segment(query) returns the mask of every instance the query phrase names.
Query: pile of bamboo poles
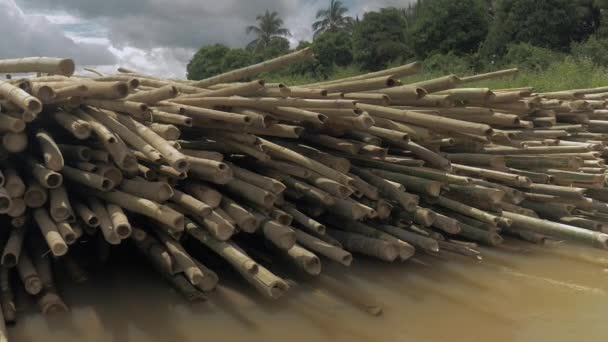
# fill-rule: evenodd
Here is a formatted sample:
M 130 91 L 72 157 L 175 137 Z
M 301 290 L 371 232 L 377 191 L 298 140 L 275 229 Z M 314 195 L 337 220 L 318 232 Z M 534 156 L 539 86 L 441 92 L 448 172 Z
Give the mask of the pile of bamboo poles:
M 262 294 L 272 299 L 282 296 L 290 287 L 275 264 L 284 263 L 312 277 L 322 273 L 322 263 L 333 262 L 348 266 L 359 254 L 388 262 L 405 261 L 417 253 L 455 253 L 479 259 L 479 245 L 496 246 L 508 235 L 538 244 L 549 238 L 571 240 L 599 248 L 608 249 L 608 191 L 605 187 L 608 128 L 608 87 L 535 94 L 534 89 L 503 89 L 471 88 L 469 84 L 517 73 L 516 69 L 466 77 L 448 76 L 410 84 L 406 77 L 421 71 L 418 63 L 334 81 L 294 86 L 266 83 L 260 79 L 237 82 L 314 56 L 306 49 L 269 61 L 199 81 L 164 79 L 122 69 L 115 75 L 74 76 L 74 63 L 70 59 L 32 58 L 0 61 L 0 73 L 14 73 L 0 84 L 0 160 L 0 213 L 5 221 L 0 278 L 1 322 L 14 322 L 16 317 L 11 276 L 19 277 L 26 292 L 37 299 L 44 313 L 67 310 L 53 279 L 53 268 L 61 267 L 76 280 L 84 280 L 88 246 L 130 245 L 189 301 L 203 300 L 218 285 L 220 268 L 231 267 Z

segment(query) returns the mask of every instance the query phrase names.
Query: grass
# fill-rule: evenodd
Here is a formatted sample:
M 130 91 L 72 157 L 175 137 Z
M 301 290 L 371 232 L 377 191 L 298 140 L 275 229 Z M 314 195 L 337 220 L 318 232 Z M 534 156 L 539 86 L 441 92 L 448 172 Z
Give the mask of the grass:
M 569 57 L 561 61 L 553 63 L 545 70 L 538 71 L 530 70 L 521 70 L 516 76 L 467 84 L 466 87 L 485 87 L 493 89 L 528 87 L 534 87 L 535 91 L 540 92 L 608 86 L 608 68 L 595 65 L 590 59 L 577 59 Z M 325 80 L 307 75 L 267 74 L 264 78 L 268 83 L 279 82 L 289 85 L 298 85 L 323 81 Z M 446 75 L 444 73 L 426 70 L 419 74 L 402 79 L 403 84 L 407 84 L 438 77 Z M 364 73 L 354 66 L 343 68 L 338 68 L 328 80 L 344 78 Z M 456 75 L 460 76 L 470 76 L 468 75 Z

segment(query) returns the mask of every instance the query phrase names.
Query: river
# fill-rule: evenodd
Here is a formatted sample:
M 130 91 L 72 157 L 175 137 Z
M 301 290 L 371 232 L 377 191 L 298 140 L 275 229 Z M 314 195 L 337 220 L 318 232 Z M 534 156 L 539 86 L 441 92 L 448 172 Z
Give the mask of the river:
M 608 252 L 555 243 L 539 246 L 509 240 L 503 247 L 484 250 L 482 261 L 455 255 L 435 256 L 421 255 L 405 263 L 387 264 L 358 257 L 350 268 L 324 262 L 324 276 L 313 280 L 296 277 L 288 294 L 278 301 L 269 301 L 259 296 L 244 283 L 229 274 L 205 303 L 189 305 L 154 273 L 135 264 L 124 262 L 82 284 L 61 281 L 61 291 L 71 309 L 69 313 L 48 317 L 38 314 L 36 304 L 19 301 L 20 314 L 18 324 L 9 328 L 9 340 L 13 342 L 154 341 L 180 342 L 199 341 L 511 341 L 608 341 Z

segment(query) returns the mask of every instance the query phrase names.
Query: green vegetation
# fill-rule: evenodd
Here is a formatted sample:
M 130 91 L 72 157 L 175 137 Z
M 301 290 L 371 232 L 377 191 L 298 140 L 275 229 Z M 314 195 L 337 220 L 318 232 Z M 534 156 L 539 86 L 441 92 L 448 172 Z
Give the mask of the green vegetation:
M 487 86 L 502 88 L 532 86 L 542 91 L 602 85 L 608 84 L 608 8 L 608 0 L 419 0 L 405 8 L 386 8 L 366 13 L 360 18 L 353 19 L 347 15 L 348 10 L 342 1 L 328 0 L 328 7 L 319 10 L 312 26 L 315 33 L 313 42 L 301 41 L 296 49 L 312 46 L 317 60 L 294 65 L 279 71 L 261 76 L 270 82 L 278 81 L 289 84 L 301 84 L 351 76 L 419 60 L 424 63 L 424 73 L 402 80 L 407 83 L 448 74 L 466 75 L 512 67 L 520 67 L 520 73 L 514 78 L 483 83 Z M 280 55 L 289 51 L 288 31 L 277 13 L 268 11 L 257 17 L 257 25 L 248 27 L 247 32 L 257 36 L 245 49 L 233 49 L 217 44 L 200 48 L 188 65 L 188 79 L 201 79 Z

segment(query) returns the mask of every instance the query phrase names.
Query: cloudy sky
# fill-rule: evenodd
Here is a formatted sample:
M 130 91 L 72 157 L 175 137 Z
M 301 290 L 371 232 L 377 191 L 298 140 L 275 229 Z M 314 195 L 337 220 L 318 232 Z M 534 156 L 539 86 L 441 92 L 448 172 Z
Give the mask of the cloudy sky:
M 268 8 L 279 13 L 292 33 L 292 43 L 305 39 L 310 40 L 312 35 L 311 24 L 318 9 L 328 5 L 329 0 L 0 0 L 0 35 L 3 41 L 0 47 L 0 58 L 12 58 L 24 56 L 57 56 L 74 58 L 79 66 L 94 66 L 101 71 L 110 72 L 121 66 L 152 74 L 184 78 L 186 64 L 197 49 L 207 44 L 221 43 L 234 47 L 244 46 L 252 37 L 245 34 L 245 27 L 255 21 L 255 16 Z M 352 16 L 359 15 L 367 11 L 389 6 L 403 7 L 413 0 L 344 0 Z

